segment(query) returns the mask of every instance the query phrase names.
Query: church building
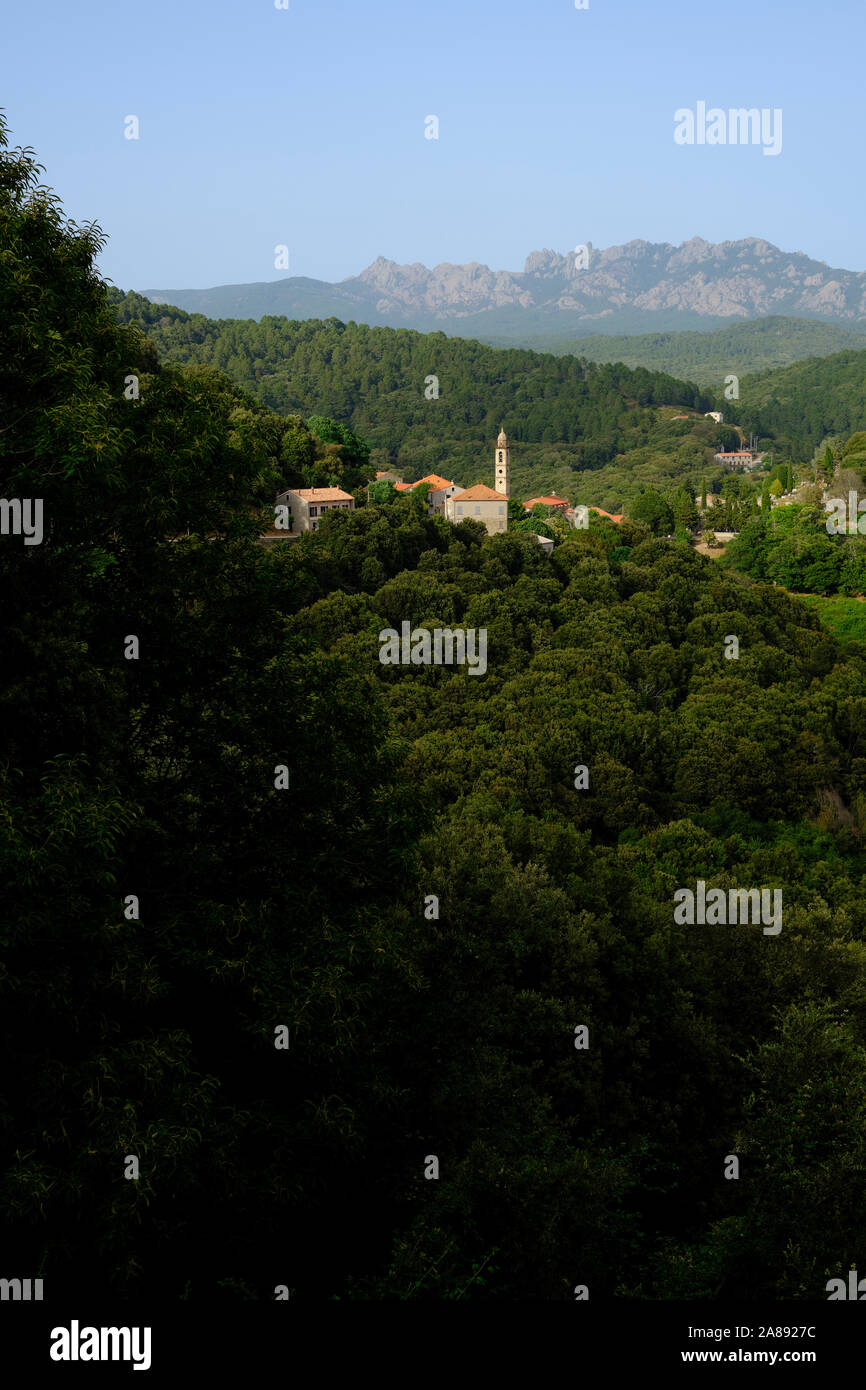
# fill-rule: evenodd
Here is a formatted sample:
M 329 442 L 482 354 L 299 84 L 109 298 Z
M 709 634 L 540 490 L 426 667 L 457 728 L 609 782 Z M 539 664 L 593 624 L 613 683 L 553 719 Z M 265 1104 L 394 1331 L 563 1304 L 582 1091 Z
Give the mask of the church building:
M 456 524 L 467 519 L 480 521 L 485 524 L 488 534 L 498 534 L 507 531 L 508 504 L 510 481 L 509 444 L 505 431 L 501 428 L 496 445 L 494 467 L 495 489 L 480 483 L 463 491 L 458 491 L 445 500 L 446 518 Z

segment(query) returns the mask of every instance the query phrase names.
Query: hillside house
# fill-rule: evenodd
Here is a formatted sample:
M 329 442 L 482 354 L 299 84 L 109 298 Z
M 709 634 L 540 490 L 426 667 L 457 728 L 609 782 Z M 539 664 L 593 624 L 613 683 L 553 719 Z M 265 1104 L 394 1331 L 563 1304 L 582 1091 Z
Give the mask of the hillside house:
M 461 490 L 460 486 L 436 474 L 429 474 L 412 485 L 414 489 L 424 484 L 430 484 L 430 489 L 427 496 L 429 516 L 445 515 L 447 500 Z
M 717 452 L 714 456 L 714 461 L 722 464 L 727 467 L 748 470 L 757 467 L 765 455 L 755 455 L 750 450 L 728 451 Z
M 276 497 L 276 506 L 288 506 L 291 522 L 291 530 L 295 533 L 314 532 L 318 529 L 321 518 L 330 510 L 354 510 L 354 498 L 350 495 L 337 487 L 320 488 L 286 489 Z
M 582 527 L 582 517 L 585 512 L 593 512 L 600 516 L 605 517 L 618 524 L 622 522 L 623 518 L 623 514 L 612 514 L 596 506 L 581 506 L 569 508 L 564 512 L 566 518 L 574 527 Z

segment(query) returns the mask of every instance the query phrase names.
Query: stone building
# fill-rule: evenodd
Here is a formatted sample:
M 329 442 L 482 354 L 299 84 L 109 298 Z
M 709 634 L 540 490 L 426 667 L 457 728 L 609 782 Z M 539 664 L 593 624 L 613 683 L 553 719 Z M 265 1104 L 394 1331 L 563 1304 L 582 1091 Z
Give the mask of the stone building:
M 290 528 L 295 534 L 317 530 L 321 519 L 330 509 L 354 509 L 354 500 L 351 495 L 336 487 L 321 488 L 287 489 L 276 497 L 276 505 L 287 507 L 291 521 Z

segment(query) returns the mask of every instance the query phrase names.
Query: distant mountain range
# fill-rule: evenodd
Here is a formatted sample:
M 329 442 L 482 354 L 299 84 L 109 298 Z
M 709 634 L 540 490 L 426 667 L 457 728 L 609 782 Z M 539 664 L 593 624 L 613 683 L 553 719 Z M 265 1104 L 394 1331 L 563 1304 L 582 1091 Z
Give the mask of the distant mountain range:
M 522 272 L 496 271 L 482 264 L 401 265 L 380 257 L 358 275 L 334 284 L 305 277 L 201 289 L 144 289 L 149 299 L 217 319 L 282 315 L 294 320 L 336 318 L 366 323 L 539 347 L 563 338 L 603 334 L 641 334 L 710 329 L 767 316 L 792 316 L 846 328 L 866 328 L 866 274 L 833 268 L 800 252 L 785 252 L 758 237 L 714 244 L 696 236 L 678 247 L 639 240 L 601 250 L 588 245 L 584 256 L 541 249 L 528 255 Z

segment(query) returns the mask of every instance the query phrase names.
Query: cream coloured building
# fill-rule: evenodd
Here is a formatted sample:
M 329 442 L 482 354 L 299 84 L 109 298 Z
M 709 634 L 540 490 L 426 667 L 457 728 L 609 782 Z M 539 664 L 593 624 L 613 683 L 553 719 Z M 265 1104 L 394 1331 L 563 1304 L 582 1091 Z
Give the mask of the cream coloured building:
M 445 515 L 447 502 L 450 497 L 461 490 L 459 486 L 437 474 L 429 474 L 411 486 L 415 488 L 425 483 L 430 484 L 430 490 L 427 498 L 429 515 Z
M 317 531 L 320 521 L 327 511 L 334 509 L 354 509 L 354 500 L 352 496 L 341 489 L 334 487 L 321 488 L 287 489 L 278 495 L 276 499 L 277 506 L 287 506 L 291 520 L 291 530 L 295 533 Z
M 457 525 L 464 520 L 474 520 L 484 522 L 489 535 L 504 532 L 507 528 L 507 496 L 482 484 L 477 484 L 472 487 L 456 494 L 446 501 L 446 518 Z

